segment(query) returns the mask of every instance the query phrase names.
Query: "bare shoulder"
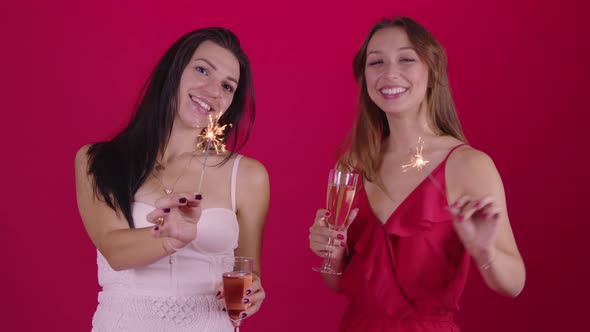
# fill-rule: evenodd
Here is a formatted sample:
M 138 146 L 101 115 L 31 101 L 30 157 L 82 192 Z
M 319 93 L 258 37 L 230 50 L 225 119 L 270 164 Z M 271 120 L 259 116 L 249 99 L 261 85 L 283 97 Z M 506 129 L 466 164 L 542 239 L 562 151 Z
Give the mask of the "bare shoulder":
M 255 159 L 243 156 L 240 161 L 238 172 L 238 177 L 239 181 L 248 185 L 268 185 L 269 179 L 268 173 L 266 169 L 262 163 Z
M 460 174 L 463 176 L 476 176 L 486 174 L 484 173 L 497 170 L 491 157 L 485 153 L 469 146 L 464 146 L 459 148 L 450 155 L 447 164 L 447 170 L 449 174 Z
M 88 152 L 92 144 L 86 144 L 79 148 L 76 154 L 75 159 L 75 167 L 77 172 L 80 171 L 87 171 L 88 165 Z
M 449 191 L 452 196 L 464 194 L 470 194 L 475 196 L 491 194 L 495 192 L 499 193 L 503 192 L 503 185 L 499 174 L 491 157 L 485 153 L 469 146 L 463 146 L 454 151 L 449 158 L 446 167 L 446 174 Z

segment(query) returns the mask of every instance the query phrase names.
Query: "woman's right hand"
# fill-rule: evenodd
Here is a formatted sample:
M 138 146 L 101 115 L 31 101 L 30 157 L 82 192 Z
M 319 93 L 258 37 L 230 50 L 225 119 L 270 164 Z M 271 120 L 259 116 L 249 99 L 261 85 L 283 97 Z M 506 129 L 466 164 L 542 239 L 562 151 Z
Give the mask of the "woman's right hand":
M 313 224 L 309 229 L 310 235 L 309 234 L 310 249 L 318 256 L 323 258 L 330 257 L 335 260 L 340 260 L 344 258 L 346 254 L 347 229 L 355 218 L 358 212 L 358 208 L 351 211 L 346 222 L 343 226 L 340 231 L 335 230 L 328 228 L 328 219 L 330 216 L 330 212 L 325 209 L 319 209 L 316 214 L 316 217 Z
M 173 248 L 181 248 L 196 239 L 197 233 L 197 224 L 201 215 L 201 203 L 202 195 L 194 193 L 176 193 L 158 199 L 155 203 L 156 209 L 147 215 L 147 220 L 156 225 L 152 231 L 152 235 L 157 238 L 168 237 L 170 243 Z

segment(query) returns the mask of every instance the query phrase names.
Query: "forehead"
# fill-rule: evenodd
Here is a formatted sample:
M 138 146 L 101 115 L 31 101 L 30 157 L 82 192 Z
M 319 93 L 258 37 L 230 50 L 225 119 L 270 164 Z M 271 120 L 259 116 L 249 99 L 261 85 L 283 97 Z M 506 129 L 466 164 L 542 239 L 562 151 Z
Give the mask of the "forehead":
M 404 29 L 399 27 L 388 27 L 379 30 L 373 34 L 368 44 L 367 48 L 367 52 L 377 51 L 396 50 L 402 48 L 413 47 Z
M 240 69 L 238 60 L 232 52 L 225 48 L 211 41 L 208 40 L 203 42 L 198 46 L 193 55 L 191 61 L 205 60 L 215 66 L 217 70 L 225 76 L 230 76 L 239 80 Z

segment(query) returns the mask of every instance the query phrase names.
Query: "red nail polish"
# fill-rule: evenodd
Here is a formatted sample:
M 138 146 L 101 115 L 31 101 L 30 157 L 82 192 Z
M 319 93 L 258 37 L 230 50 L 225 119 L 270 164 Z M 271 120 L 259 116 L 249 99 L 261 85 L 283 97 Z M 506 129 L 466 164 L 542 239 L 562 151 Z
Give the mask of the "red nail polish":
M 202 200 L 202 195 L 200 194 L 196 194 L 195 197 L 196 200 Z
M 168 213 L 172 210 L 169 208 L 165 208 L 162 210 L 166 213 Z
M 342 234 L 338 234 L 337 237 L 337 239 L 342 240 L 344 239 L 344 236 Z
M 326 217 L 330 217 L 331 216 L 331 212 L 329 211 L 328 210 L 325 214 Z
M 183 204 L 187 202 L 187 199 L 183 197 L 179 199 L 179 201 L 182 205 Z
M 346 247 L 346 243 L 345 242 L 341 242 L 341 247 Z
M 157 226 L 153 229 L 156 231 L 159 231 L 159 226 Z
M 475 208 L 479 208 L 481 205 L 481 201 L 477 201 L 474 206 Z

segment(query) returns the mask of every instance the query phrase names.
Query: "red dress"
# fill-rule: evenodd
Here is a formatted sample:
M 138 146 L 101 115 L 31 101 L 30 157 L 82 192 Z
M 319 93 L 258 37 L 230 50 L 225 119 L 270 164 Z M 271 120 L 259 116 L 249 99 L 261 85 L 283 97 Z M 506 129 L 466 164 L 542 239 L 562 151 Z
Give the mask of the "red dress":
M 391 215 L 384 226 L 374 214 L 362 184 L 354 204 L 359 208 L 358 216 L 348 229 L 348 244 L 351 256 L 340 282 L 340 288 L 350 301 L 341 321 L 340 331 L 395 331 L 414 332 L 437 331 L 460 331 L 453 321 L 453 314 L 459 310 L 458 303 L 466 282 L 470 258 L 454 230 L 446 196 L 445 167 L 448 157 L 457 147 L 431 172 L 432 179 L 428 177 L 416 187 Z

